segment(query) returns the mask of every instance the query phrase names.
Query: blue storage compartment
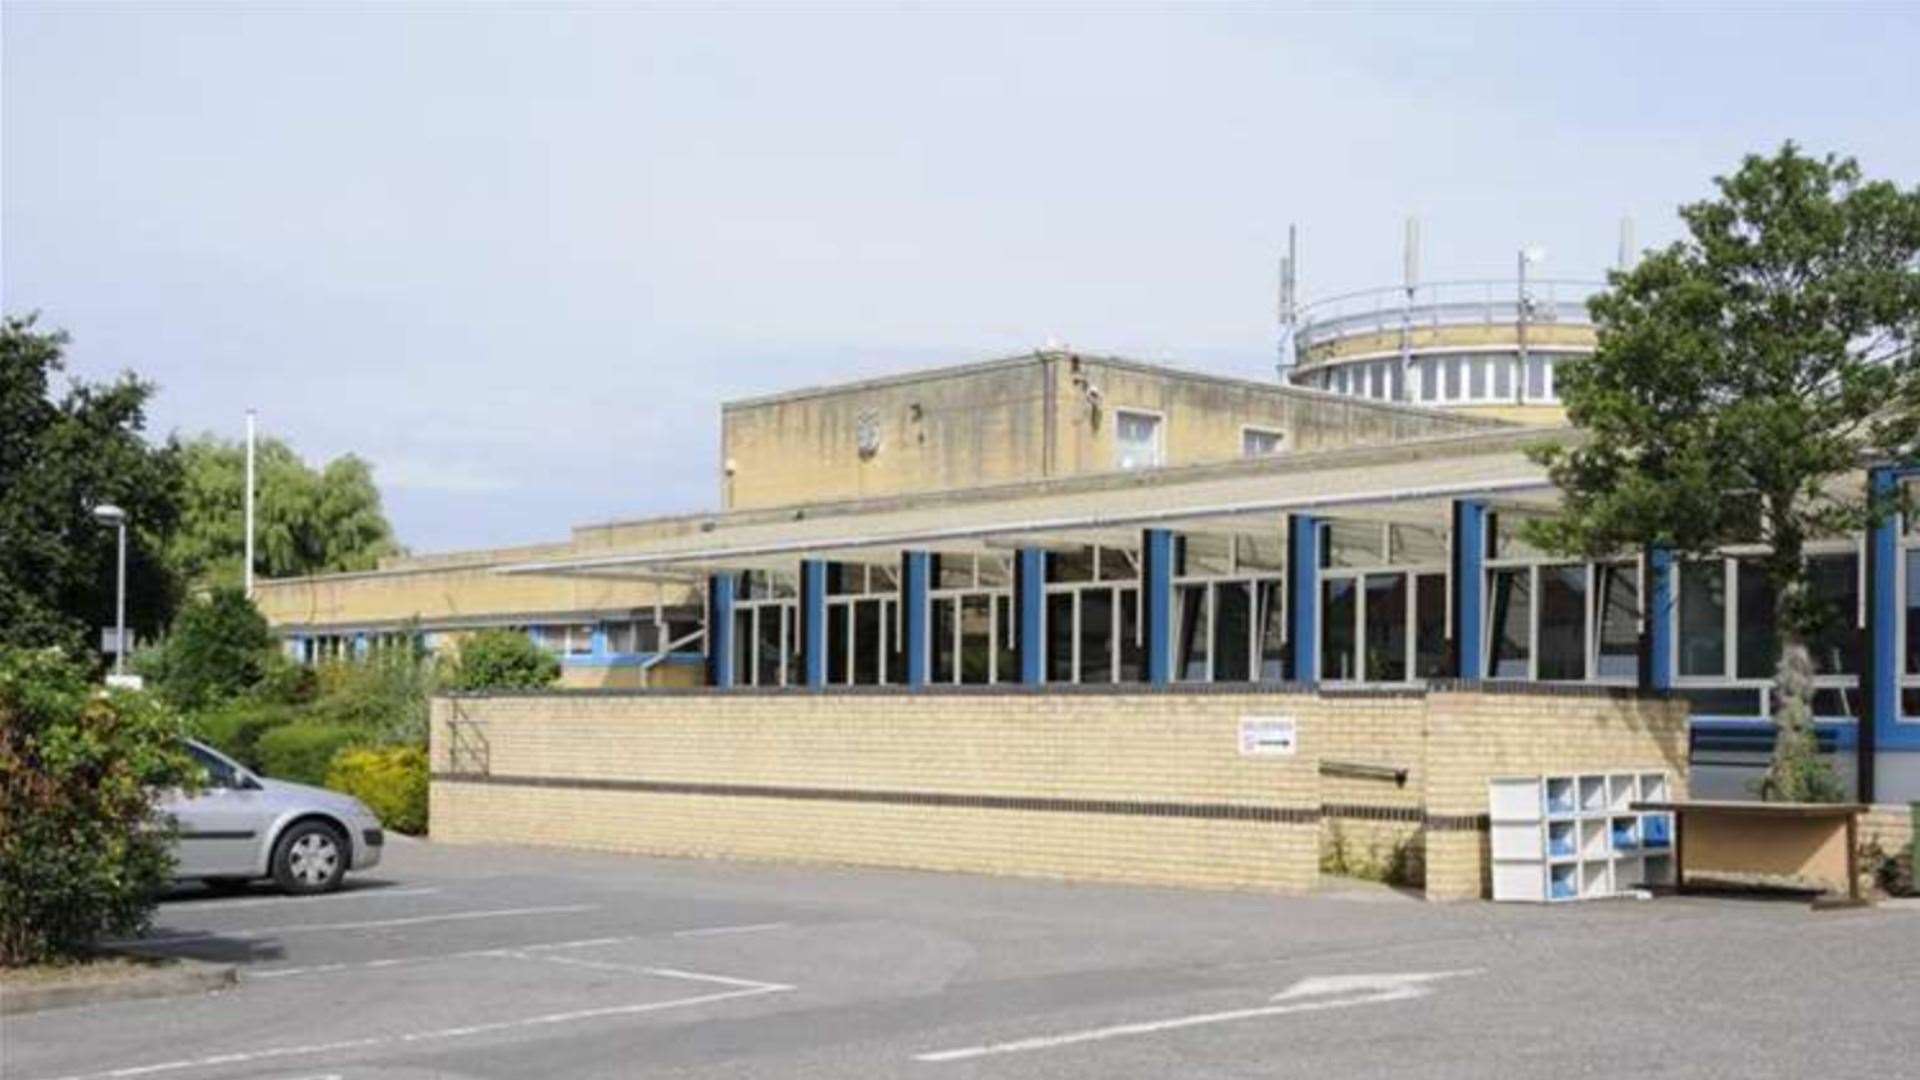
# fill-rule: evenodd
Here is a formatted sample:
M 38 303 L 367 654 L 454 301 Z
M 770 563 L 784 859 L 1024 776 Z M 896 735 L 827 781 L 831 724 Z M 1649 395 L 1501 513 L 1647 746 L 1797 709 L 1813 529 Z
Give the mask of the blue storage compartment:
M 1672 845 L 1671 820 L 1666 814 L 1645 816 L 1642 820 L 1642 843 L 1648 849 L 1663 849 Z

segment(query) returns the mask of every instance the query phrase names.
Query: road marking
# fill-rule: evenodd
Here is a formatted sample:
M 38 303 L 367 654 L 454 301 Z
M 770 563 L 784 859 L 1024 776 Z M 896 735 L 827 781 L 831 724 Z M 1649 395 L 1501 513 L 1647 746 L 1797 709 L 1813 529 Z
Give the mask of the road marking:
M 300 924 L 226 931 L 195 931 L 158 937 L 123 939 L 100 943 L 107 946 L 160 946 L 218 938 L 250 939 L 265 936 L 312 932 L 372 929 L 442 922 L 548 914 L 575 913 L 598 909 L 599 905 L 566 905 L 555 906 L 481 910 L 390 919 L 320 924 Z
M 673 936 L 683 938 L 747 933 L 788 928 L 791 924 L 784 922 L 767 923 L 692 929 L 675 932 Z
M 550 1026 L 618 1016 L 629 1016 L 794 990 L 785 984 L 753 983 L 746 987 L 677 999 L 547 1014 L 526 1018 L 387 1036 L 378 1036 L 332 1042 L 280 1047 L 153 1063 L 93 1073 L 68 1075 L 57 1080 L 114 1080 L 170 1072 L 304 1056 L 453 1039 L 540 1026 Z M 710 981 L 722 981 L 722 976 L 699 976 Z
M 393 889 L 358 889 L 314 896 L 290 896 L 204 900 L 180 899 L 179 911 L 219 910 L 223 911 L 262 906 L 306 905 L 314 902 L 365 899 L 380 899 L 408 897 L 436 894 L 442 890 L 435 887 Z
M 1305 979 L 1270 999 L 1281 1004 L 1117 1025 L 1062 1034 L 920 1054 L 914 1059 L 933 1064 L 1006 1054 L 1042 1050 L 1088 1042 L 1254 1018 L 1319 1011 L 1412 999 L 1432 993 L 1427 984 L 1446 978 L 1478 974 L 1478 970 L 1445 972 L 1322 977 Z
M 657 938 L 657 934 L 584 939 L 462 951 L 451 953 L 261 970 L 245 969 L 241 975 L 243 981 L 323 974 L 453 960 L 483 958 L 509 958 L 519 953 L 532 953 L 625 944 Z M 699 931 L 674 932 L 675 937 L 694 935 Z M 765 924 L 769 927 L 786 924 Z M 533 955 L 524 959 L 537 959 Z

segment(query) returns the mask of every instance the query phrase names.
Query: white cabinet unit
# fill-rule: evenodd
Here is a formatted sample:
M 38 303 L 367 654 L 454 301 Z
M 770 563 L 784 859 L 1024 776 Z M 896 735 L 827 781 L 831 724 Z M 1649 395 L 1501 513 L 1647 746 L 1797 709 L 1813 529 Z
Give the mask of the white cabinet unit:
M 1631 811 L 1634 802 L 1667 800 L 1670 784 L 1666 774 L 1622 770 L 1558 776 L 1498 778 L 1489 782 L 1490 843 L 1493 862 L 1493 892 L 1495 901 L 1556 902 L 1622 895 L 1642 886 L 1671 884 L 1674 879 L 1672 815 Z

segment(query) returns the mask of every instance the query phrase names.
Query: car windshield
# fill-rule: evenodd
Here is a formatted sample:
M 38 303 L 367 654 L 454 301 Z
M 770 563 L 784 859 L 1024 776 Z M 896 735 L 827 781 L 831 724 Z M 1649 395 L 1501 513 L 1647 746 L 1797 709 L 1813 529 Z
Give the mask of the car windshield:
M 209 785 L 218 788 L 231 788 L 239 785 L 241 775 L 237 767 L 231 762 L 207 748 L 195 743 L 189 742 L 188 749 L 195 761 L 206 771 Z

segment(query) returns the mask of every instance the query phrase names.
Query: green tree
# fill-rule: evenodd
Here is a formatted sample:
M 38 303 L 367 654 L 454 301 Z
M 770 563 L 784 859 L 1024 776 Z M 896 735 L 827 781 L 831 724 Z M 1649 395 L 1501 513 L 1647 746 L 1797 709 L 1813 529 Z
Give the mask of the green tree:
M 552 685 L 560 676 L 560 665 L 553 655 L 536 644 L 524 633 L 506 629 L 481 630 L 460 642 L 456 661 L 445 685 L 452 690 L 537 689 Z
M 182 720 L 151 695 L 123 692 L 99 693 L 84 669 L 53 649 L 27 650 L 0 646 L 0 967 L 78 956 L 101 935 L 127 936 L 143 930 L 172 865 L 171 834 L 154 819 L 154 798 L 161 789 L 197 786 L 199 772 L 185 751 Z
M 196 710 L 220 704 L 257 688 L 266 678 L 273 665 L 278 647 L 265 619 L 239 588 L 222 586 L 203 599 L 189 600 L 176 618 L 163 644 L 149 657 L 143 657 L 142 671 L 155 681 L 156 689 L 176 708 Z
M 373 569 L 381 557 L 399 552 L 368 465 L 353 455 L 343 456 L 315 470 L 279 439 L 261 439 L 256 446 L 256 573 L 270 578 Z M 239 584 L 243 581 L 245 445 L 204 434 L 182 445 L 183 497 L 180 525 L 167 550 L 181 576 L 199 589 Z
M 64 368 L 65 333 L 37 331 L 35 316 L 0 318 L 0 643 L 85 649 L 98 640 L 94 629 L 114 623 L 117 547 L 115 533 L 94 521 L 92 508 L 110 502 L 128 511 L 128 622 L 136 636 L 150 636 L 168 623 L 179 593 L 174 575 L 160 553 L 179 516 L 180 468 L 174 446 L 151 447 L 143 437 L 146 405 L 153 388 L 129 374 L 107 384 L 70 379 L 62 390 L 54 384 Z
M 1765 542 L 1770 550 L 1760 561 L 1774 599 L 1777 641 L 1776 752 L 1760 793 L 1782 800 L 1839 798 L 1840 784 L 1814 753 L 1811 699 L 1814 669 L 1808 646 L 1830 616 L 1809 590 L 1804 557 L 1809 539 L 1860 529 L 1898 507 L 1868 495 L 1853 478 L 1863 459 L 1902 459 L 1912 454 L 1920 428 L 1920 363 L 1914 348 L 1920 324 L 1920 192 L 1866 179 L 1853 159 L 1807 157 L 1790 142 L 1772 157 L 1749 156 L 1731 176 L 1716 178 L 1718 197 L 1681 208 L 1687 236 L 1611 278 L 1610 289 L 1590 304 L 1600 337 L 1592 358 L 1565 364 L 1555 375 L 1571 420 L 1588 434 L 1584 443 L 1536 451 L 1566 498 L 1558 518 L 1528 524 L 1532 540 L 1553 550 L 1597 557 L 1641 545 L 1662 545 L 1684 556 L 1708 556 L 1727 544 Z

